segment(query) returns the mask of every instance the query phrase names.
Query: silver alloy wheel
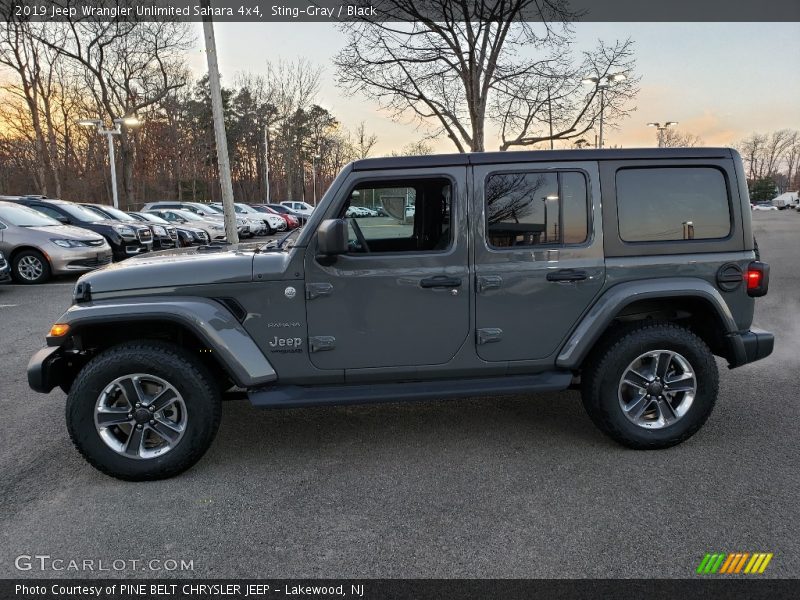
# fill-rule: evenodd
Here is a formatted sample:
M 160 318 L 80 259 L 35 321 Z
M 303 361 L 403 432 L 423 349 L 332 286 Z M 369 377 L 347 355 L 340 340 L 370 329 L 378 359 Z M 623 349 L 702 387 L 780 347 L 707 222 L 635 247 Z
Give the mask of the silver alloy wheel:
M 106 386 L 99 396 L 95 406 L 94 419 L 97 432 L 106 445 L 119 454 L 132 459 L 150 459 L 164 454 L 176 447 L 185 432 L 188 418 L 184 401 L 177 389 L 164 379 L 153 375 L 138 373 L 124 376 L 116 379 Z
M 28 281 L 35 281 L 42 276 L 44 270 L 44 266 L 38 257 L 31 255 L 27 255 L 20 259 L 17 264 L 17 269 L 20 276 Z
M 683 417 L 691 407 L 697 391 L 697 381 L 694 371 L 686 358 L 677 352 L 666 350 L 653 350 L 641 355 L 629 364 L 623 373 L 618 389 L 618 397 L 623 413 L 633 424 L 648 429 L 659 429 L 672 425 Z

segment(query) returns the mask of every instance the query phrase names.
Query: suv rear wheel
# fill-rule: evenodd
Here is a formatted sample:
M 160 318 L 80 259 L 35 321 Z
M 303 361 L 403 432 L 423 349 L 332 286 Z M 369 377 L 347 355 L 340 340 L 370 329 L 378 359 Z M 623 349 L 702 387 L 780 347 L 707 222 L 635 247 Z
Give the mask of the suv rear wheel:
M 671 322 L 637 324 L 619 330 L 598 349 L 583 372 L 582 395 L 584 405 L 591 419 L 602 431 L 621 444 L 636 449 L 658 449 L 673 446 L 689 438 L 703 425 L 713 409 L 718 390 L 718 373 L 714 356 L 704 342 L 692 332 Z
M 124 480 L 149 480 L 170 477 L 188 469 L 200 459 L 213 441 L 220 421 L 221 403 L 219 392 L 213 377 L 199 360 L 174 345 L 156 341 L 129 342 L 107 349 L 96 356 L 82 369 L 72 386 L 67 401 L 66 416 L 69 433 L 76 447 L 93 466 L 104 473 Z

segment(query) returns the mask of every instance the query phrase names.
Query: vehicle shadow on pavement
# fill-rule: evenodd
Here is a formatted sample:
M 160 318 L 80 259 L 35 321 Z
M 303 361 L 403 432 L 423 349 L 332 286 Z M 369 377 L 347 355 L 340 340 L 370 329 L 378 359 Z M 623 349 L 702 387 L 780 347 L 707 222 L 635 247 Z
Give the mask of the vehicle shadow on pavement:
M 225 402 L 220 430 L 208 460 L 201 463 L 234 461 L 251 465 L 313 457 L 331 456 L 341 453 L 350 457 L 361 455 L 379 460 L 386 453 L 406 450 L 427 453 L 459 451 L 470 453 L 507 452 L 517 446 L 528 452 L 564 447 L 616 446 L 597 433 L 584 412 L 577 392 L 561 392 L 524 396 L 513 396 L 374 405 L 265 410 L 252 408 L 246 400 Z

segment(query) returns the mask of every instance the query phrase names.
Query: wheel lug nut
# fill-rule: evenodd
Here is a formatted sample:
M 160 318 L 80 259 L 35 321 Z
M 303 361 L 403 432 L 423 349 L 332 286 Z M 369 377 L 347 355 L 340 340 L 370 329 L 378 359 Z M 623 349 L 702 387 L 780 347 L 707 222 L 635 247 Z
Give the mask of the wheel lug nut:
M 135 406 L 135 408 L 140 408 L 141 406 L 141 404 L 140 403 L 136 403 Z
M 137 427 L 137 429 L 141 430 L 143 426 L 140 424 L 139 424 L 135 427 Z
M 150 425 L 154 425 L 155 424 L 155 420 L 150 420 L 149 423 Z
M 154 407 L 152 404 L 149 408 L 149 409 L 152 413 L 154 411 Z

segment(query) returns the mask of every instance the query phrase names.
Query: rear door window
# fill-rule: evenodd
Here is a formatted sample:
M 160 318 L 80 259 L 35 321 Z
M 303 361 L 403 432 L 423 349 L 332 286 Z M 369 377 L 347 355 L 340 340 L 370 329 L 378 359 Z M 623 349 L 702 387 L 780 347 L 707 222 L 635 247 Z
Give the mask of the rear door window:
M 728 189 L 723 172 L 716 167 L 690 167 L 638 168 L 621 168 L 616 174 L 617 209 L 620 239 L 627 242 L 675 241 L 697 239 L 719 239 L 727 237 L 731 231 L 731 215 Z

